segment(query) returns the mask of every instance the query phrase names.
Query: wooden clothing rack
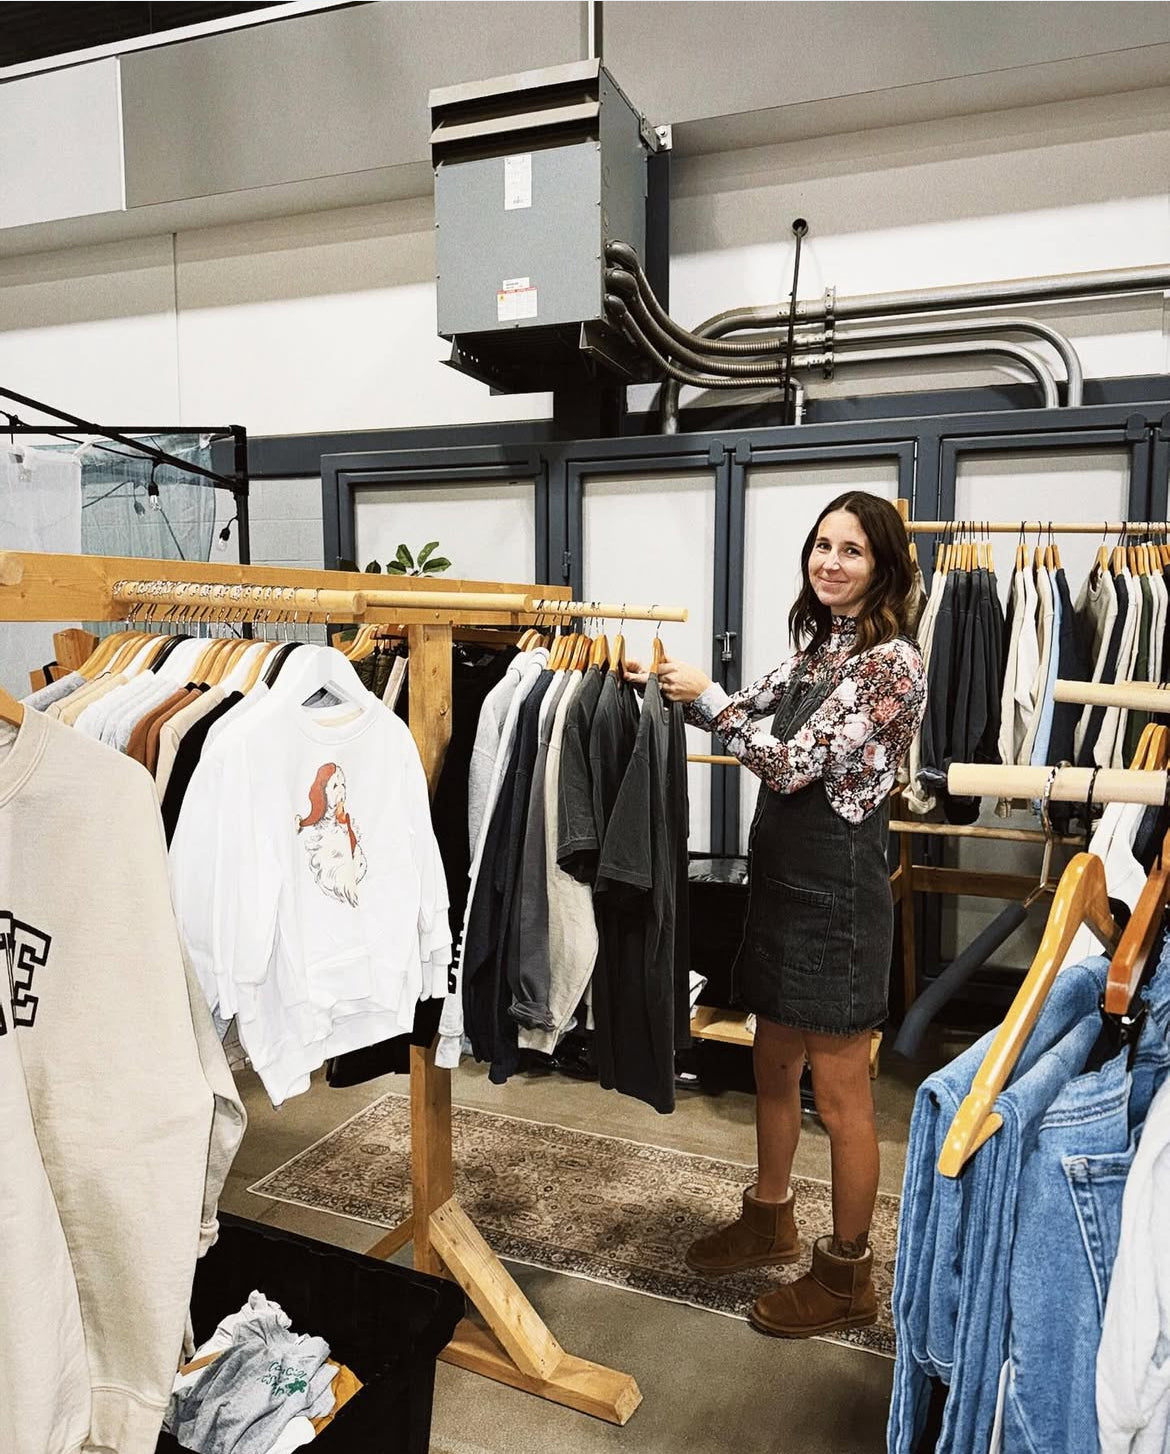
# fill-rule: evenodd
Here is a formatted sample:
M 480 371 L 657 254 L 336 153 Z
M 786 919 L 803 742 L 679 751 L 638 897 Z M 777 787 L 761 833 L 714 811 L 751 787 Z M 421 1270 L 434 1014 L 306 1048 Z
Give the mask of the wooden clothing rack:
M 903 517 L 908 533 L 927 533 L 936 534 L 961 530 L 976 536 L 987 533 L 1006 534 L 1099 534 L 1106 536 L 1164 534 L 1170 531 L 1170 521 L 1040 521 L 1034 520 L 1002 521 L 986 521 L 977 519 L 927 520 L 912 520 Z
M 546 618 L 589 617 L 658 621 L 686 619 L 685 608 L 625 604 L 613 608 L 568 600 L 568 589 L 542 586 L 539 598 L 525 585 L 444 580 L 441 590 L 430 580 L 404 579 L 391 590 L 371 589 L 369 574 L 92 556 L 0 552 L 0 621 L 125 620 L 131 612 L 139 619 L 184 621 L 292 620 L 405 624 L 411 666 L 410 725 L 433 794 L 451 735 L 453 629 L 463 625 L 524 627 Z M 411 1047 L 412 1216 L 370 1248 L 370 1255 L 386 1258 L 411 1241 L 416 1269 L 455 1278 L 482 1316 L 486 1327 L 464 1319 L 442 1357 L 448 1362 L 610 1422 L 624 1425 L 642 1397 L 633 1376 L 574 1356 L 562 1348 L 454 1197 L 450 1071 L 436 1066 L 433 1047 Z

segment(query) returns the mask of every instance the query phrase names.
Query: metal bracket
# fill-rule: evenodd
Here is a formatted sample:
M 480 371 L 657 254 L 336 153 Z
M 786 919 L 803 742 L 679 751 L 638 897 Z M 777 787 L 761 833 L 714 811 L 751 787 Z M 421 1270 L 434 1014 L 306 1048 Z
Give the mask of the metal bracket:
M 1131 414 L 1126 421 L 1126 442 L 1138 442 L 1145 436 L 1149 427 L 1147 419 L 1141 414 Z
M 1170 413 L 1166 413 L 1162 418 L 1159 425 L 1159 438 L 1164 441 L 1170 440 Z
M 656 142 L 655 150 L 666 151 L 673 150 L 673 141 L 672 126 L 668 124 L 651 128 L 653 136 Z
M 827 287 L 824 296 L 824 357 L 822 365 L 823 377 L 827 380 L 832 379 L 834 374 L 835 310 L 835 287 Z
M 567 549 L 562 552 L 562 577 L 564 582 L 567 583 L 571 580 L 572 558 L 572 552 Z
M 723 459 L 726 452 L 724 444 L 718 440 L 713 440 L 709 446 L 708 461 L 711 466 L 717 467 L 723 463 Z
M 746 465 L 750 463 L 752 459 L 752 446 L 750 441 L 742 439 L 736 442 L 734 457 L 735 463 L 739 465 Z

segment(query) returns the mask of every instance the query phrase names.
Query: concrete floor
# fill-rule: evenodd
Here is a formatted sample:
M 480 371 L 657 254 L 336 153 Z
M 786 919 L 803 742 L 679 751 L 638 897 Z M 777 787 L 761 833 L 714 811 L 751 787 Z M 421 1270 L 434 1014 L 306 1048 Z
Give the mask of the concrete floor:
M 796 1343 L 764 1338 L 737 1319 L 511 1263 L 508 1268 L 562 1345 L 572 1353 L 632 1373 L 645 1399 L 626 1428 L 619 1429 L 443 1364 L 438 1367 L 432 1437 L 435 1454 L 661 1454 L 733 1450 L 743 1454 L 854 1454 L 882 1450 L 893 1365 L 887 1358 L 820 1340 Z M 468 1106 L 744 1163 L 754 1164 L 754 1097 L 738 1092 L 681 1092 L 675 1115 L 663 1117 L 642 1104 L 559 1075 L 515 1078 L 505 1087 L 490 1086 L 482 1067 L 466 1065 L 453 1075 L 453 1099 Z M 281 1204 L 249 1194 L 247 1187 L 388 1091 L 405 1092 L 406 1077 L 390 1077 L 346 1090 L 331 1090 L 318 1075 L 309 1092 L 273 1112 L 255 1075 L 236 1071 L 251 1121 L 221 1203 L 229 1211 L 357 1250 L 366 1250 L 384 1229 L 334 1215 Z M 915 1087 L 927 1069 L 954 1051 L 936 1044 L 926 1062 L 911 1067 L 888 1055 L 875 1091 L 882 1153 L 882 1190 L 900 1192 L 907 1131 Z M 829 1179 L 828 1140 L 813 1116 L 807 1115 L 795 1169 L 799 1175 Z

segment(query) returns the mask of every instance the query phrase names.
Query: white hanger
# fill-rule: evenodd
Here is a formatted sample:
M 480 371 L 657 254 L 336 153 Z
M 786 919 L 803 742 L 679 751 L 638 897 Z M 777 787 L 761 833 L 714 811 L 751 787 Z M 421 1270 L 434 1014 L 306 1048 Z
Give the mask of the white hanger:
M 270 700 L 281 701 L 294 700 L 301 705 L 318 691 L 328 690 L 338 697 L 351 700 L 357 705 L 364 707 L 379 700 L 365 687 L 353 666 L 339 651 L 331 647 L 303 645 L 286 660 L 269 694 Z

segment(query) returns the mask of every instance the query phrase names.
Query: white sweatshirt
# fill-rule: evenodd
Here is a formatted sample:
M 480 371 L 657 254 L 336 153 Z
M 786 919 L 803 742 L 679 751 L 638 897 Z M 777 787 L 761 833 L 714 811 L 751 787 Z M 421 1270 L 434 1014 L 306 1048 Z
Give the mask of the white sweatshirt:
M 308 1088 L 310 1073 L 331 1056 L 411 1031 L 417 999 L 445 994 L 451 947 L 445 875 L 431 823 L 425 775 L 410 730 L 376 698 L 363 689 L 360 707 L 317 712 L 271 693 L 206 749 L 189 785 L 171 847 L 172 885 L 183 939 L 208 1002 L 224 1019 L 237 1015 L 239 1036 L 274 1105 Z
M 19 731 L 0 723 L 0 951 L 7 963 L 0 979 L 0 1449 L 6 1454 L 152 1454 L 180 1354 L 196 1255 L 214 1237 L 216 1201 L 243 1128 L 243 1112 L 202 1001 L 190 995 L 169 895 L 165 847 L 152 780 L 140 765 L 29 709 Z

